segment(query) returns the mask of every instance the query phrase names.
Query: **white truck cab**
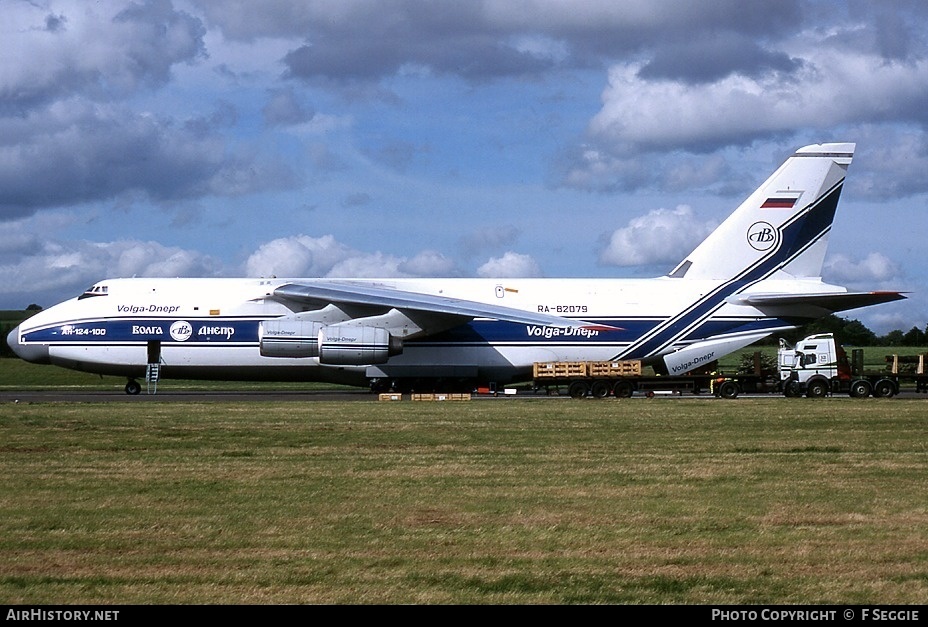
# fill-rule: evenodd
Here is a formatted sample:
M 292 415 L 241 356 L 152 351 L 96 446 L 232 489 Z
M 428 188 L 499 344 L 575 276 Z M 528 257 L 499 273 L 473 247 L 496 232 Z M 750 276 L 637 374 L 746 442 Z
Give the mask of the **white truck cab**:
M 835 393 L 848 393 L 851 397 L 865 398 L 871 395 L 878 397 L 891 397 L 899 392 L 898 380 L 891 375 L 883 373 L 862 373 L 862 363 L 856 368 L 852 368 L 845 351 L 830 332 L 808 336 L 792 347 L 781 338 L 778 354 L 778 361 L 784 394 L 791 397 L 804 396 L 816 398 Z

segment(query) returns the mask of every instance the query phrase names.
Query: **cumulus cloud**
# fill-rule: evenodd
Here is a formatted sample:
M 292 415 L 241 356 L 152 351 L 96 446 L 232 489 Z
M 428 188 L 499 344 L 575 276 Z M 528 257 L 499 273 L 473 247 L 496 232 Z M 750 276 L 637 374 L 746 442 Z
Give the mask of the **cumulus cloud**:
M 908 157 L 894 176 L 881 178 L 879 187 L 894 196 L 925 190 L 925 176 L 909 175 L 909 170 L 922 170 L 926 159 L 923 128 L 928 122 L 928 56 L 911 54 L 904 60 L 885 57 L 876 43 L 855 42 L 856 30 L 848 28 L 829 37 L 816 30 L 801 31 L 774 44 L 781 55 L 758 60 L 747 67 L 737 65 L 745 58 L 727 54 L 730 64 L 719 63 L 703 77 L 687 66 L 690 56 L 669 54 L 693 45 L 712 46 L 708 41 L 678 42 L 656 49 L 654 55 L 620 61 L 610 67 L 600 110 L 591 118 L 583 144 L 562 153 L 560 183 L 576 188 L 602 190 L 655 188 L 673 190 L 715 179 L 721 185 L 722 176 L 731 176 L 724 167 L 711 167 L 708 160 L 697 178 L 678 178 L 672 172 L 686 152 L 718 158 L 725 147 L 748 148 L 766 140 L 784 141 L 797 136 L 811 136 L 816 141 L 855 139 L 860 134 L 873 136 L 875 145 L 888 151 L 903 148 L 891 157 L 894 163 Z M 847 136 L 834 137 L 835 129 L 843 129 Z M 897 134 L 903 136 L 898 144 L 890 138 Z
M 5 55 L 6 61 L 0 61 L 0 112 L 22 112 L 39 105 L 79 94 L 95 99 L 130 93 L 138 88 L 162 85 L 169 79 L 172 67 L 179 63 L 192 63 L 205 56 L 204 38 L 205 28 L 200 20 L 186 12 L 175 10 L 170 2 L 165 1 L 130 4 L 109 1 L 90 4 L 53 3 L 56 12 L 45 11 L 36 3 L 15 3 L 4 6 L 4 27 L 0 27 L 6 50 L 18 50 L 16 55 Z
M 245 272 L 247 276 L 308 277 L 331 277 L 335 278 L 368 277 L 451 276 L 457 274 L 453 262 L 439 252 L 428 250 L 419 253 L 411 258 L 391 255 L 379 251 L 367 252 L 356 250 L 339 242 L 331 235 L 316 237 L 300 235 L 276 239 L 261 245 L 245 262 Z
M 72 102 L 58 104 L 25 118 L 5 119 L 0 122 L 7 140 L 0 140 L 0 209 L 7 218 L 25 215 L 38 208 L 105 198 L 133 189 L 146 189 L 155 197 L 180 197 L 216 174 L 222 165 L 216 151 L 221 147 L 212 139 L 196 139 L 165 121 L 149 116 L 141 116 L 120 108 L 105 108 Z
M 308 80 L 317 79 L 339 82 L 350 80 L 375 80 L 383 76 L 396 74 L 407 66 L 422 66 L 432 72 L 481 79 L 498 76 L 534 74 L 553 67 L 553 60 L 507 43 L 505 36 L 492 32 L 481 13 L 480 7 L 469 3 L 437 4 L 429 2 L 403 1 L 389 4 L 347 1 L 335 17 L 328 11 L 325 20 L 316 14 L 306 21 L 311 33 L 310 42 L 289 52 L 283 60 L 289 77 Z
M 446 277 L 457 276 L 459 272 L 454 261 L 450 258 L 438 251 L 432 250 L 427 250 L 419 253 L 412 258 L 400 263 L 397 268 L 401 272 L 410 276 L 423 277 Z
M 671 79 L 693 84 L 713 82 L 734 74 L 759 77 L 772 73 L 790 73 L 802 66 L 800 61 L 783 52 L 767 50 L 760 45 L 755 36 L 744 33 L 724 32 L 720 33 L 706 33 L 685 41 L 671 43 L 656 50 L 652 58 L 641 67 L 638 75 L 645 80 Z
M 32 300 L 50 293 L 77 294 L 92 283 L 105 278 L 138 276 L 149 277 L 216 276 L 221 273 L 221 263 L 216 259 L 196 251 L 163 245 L 156 242 L 135 240 L 123 240 L 107 242 L 72 241 L 51 240 L 19 233 L 12 238 L 4 237 L 0 249 L 18 248 L 16 259 L 0 254 L 0 272 L 5 278 L 0 285 L 0 297 L 7 298 L 21 294 L 29 294 Z
M 45 9 L 38 3 L 16 3 L 4 7 L 4 21 L 0 28 L 6 49 L 17 52 L 0 58 L 0 220 L 29 216 L 42 209 L 111 199 L 128 194 L 140 194 L 159 203 L 212 195 L 226 196 L 291 186 L 298 179 L 286 163 L 262 157 L 257 151 L 231 146 L 219 130 L 236 122 L 236 108 L 221 100 L 212 103 L 213 112 L 179 120 L 172 111 L 160 113 L 139 106 L 132 98 L 142 98 L 170 84 L 175 67 L 195 64 L 206 59 L 205 27 L 200 18 L 175 8 L 169 0 L 134 3 L 106 1 L 89 4 L 51 1 Z
M 501 257 L 493 257 L 477 269 L 477 276 L 485 278 L 520 278 L 539 277 L 543 276 L 540 266 L 532 256 L 508 251 Z
M 823 270 L 823 274 L 828 280 L 843 284 L 857 285 L 866 284 L 872 287 L 874 283 L 881 284 L 900 277 L 900 267 L 884 254 L 877 252 L 871 252 L 864 258 L 855 260 L 846 255 L 840 254 L 831 255 L 826 259 Z
M 656 150 L 682 146 L 699 152 L 730 144 L 746 144 L 756 139 L 780 133 L 792 133 L 799 129 L 885 120 L 889 116 L 919 121 L 928 119 L 923 105 L 928 95 L 928 60 L 905 63 L 888 63 L 878 56 L 824 48 L 800 52 L 801 67 L 786 78 L 776 72 L 754 76 L 730 74 L 711 82 L 691 84 L 676 80 L 645 78 L 641 62 L 620 63 L 609 70 L 609 83 L 603 94 L 603 106 L 590 123 L 589 132 L 599 145 L 623 147 L 630 144 L 644 150 Z
M 316 238 L 304 235 L 284 238 L 279 238 L 263 244 L 249 257 L 245 264 L 245 275 L 254 277 L 267 276 L 295 277 L 302 276 L 325 276 L 335 264 L 351 255 L 351 249 L 335 240 L 331 234 Z
M 650 211 L 647 215 L 634 218 L 624 227 L 618 229 L 603 238 L 603 246 L 599 254 L 599 263 L 612 266 L 632 266 L 676 263 L 693 250 L 707 235 L 713 231 L 716 225 L 697 220 L 691 208 L 686 205 L 680 205 L 672 210 L 662 208 Z
M 180 125 L 169 119 L 134 112 L 124 107 L 94 105 L 79 101 L 60 102 L 27 116 L 0 119 L 0 218 L 8 219 L 30 215 L 39 209 L 113 198 L 128 192 L 139 192 L 156 201 L 170 201 L 207 195 L 228 196 L 272 188 L 285 188 L 297 180 L 291 169 L 279 162 L 264 162 L 259 156 L 231 153 L 220 136 L 205 131 L 205 125 Z
M 219 25 L 226 37 L 250 42 L 261 37 L 299 37 L 308 42 L 291 50 L 283 59 L 290 76 L 306 80 L 322 79 L 340 82 L 378 79 L 420 67 L 424 73 L 451 74 L 473 80 L 532 75 L 566 67 L 589 67 L 606 58 L 639 53 L 656 39 L 665 42 L 684 42 L 702 38 L 707 40 L 729 33 L 741 33 L 744 37 L 769 38 L 790 30 L 801 17 L 798 0 L 771 3 L 763 0 L 720 0 L 716 2 L 684 5 L 674 0 L 596 1 L 569 4 L 559 0 L 508 0 L 504 2 L 435 3 L 428 0 L 397 0 L 387 3 L 368 0 L 345 0 L 335 3 L 274 2 L 257 4 L 243 0 L 233 0 L 219 4 L 195 0 L 211 24 Z M 752 63 L 765 67 L 777 64 L 776 53 L 748 55 L 741 49 L 740 68 Z M 692 71 L 701 71 L 694 61 Z

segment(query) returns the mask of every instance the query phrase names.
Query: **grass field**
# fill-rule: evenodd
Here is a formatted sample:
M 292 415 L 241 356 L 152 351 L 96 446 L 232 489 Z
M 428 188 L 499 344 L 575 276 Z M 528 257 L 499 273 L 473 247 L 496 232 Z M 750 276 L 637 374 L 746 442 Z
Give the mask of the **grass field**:
M 784 399 L 771 398 L 724 401 L 713 398 L 587 401 L 542 398 L 479 400 L 468 402 L 106 403 L 0 405 L 0 509 L 0 604 L 378 603 L 397 604 L 497 603 L 842 604 L 923 604 L 928 594 L 928 404 L 925 400 Z
M 67 389 L 89 391 L 122 391 L 127 381 L 126 377 L 103 376 L 51 366 L 32 364 L 16 358 L 0 358 L 0 391 L 16 391 L 58 390 Z M 305 383 L 204 381 L 165 379 L 159 383 L 159 390 L 294 390 L 345 389 L 345 386 L 312 382 Z

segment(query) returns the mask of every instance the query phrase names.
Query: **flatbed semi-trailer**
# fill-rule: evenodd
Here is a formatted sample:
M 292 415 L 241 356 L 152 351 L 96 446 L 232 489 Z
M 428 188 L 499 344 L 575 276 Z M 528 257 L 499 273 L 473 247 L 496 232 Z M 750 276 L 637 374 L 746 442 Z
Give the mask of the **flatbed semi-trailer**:
M 636 393 L 643 393 L 649 396 L 662 392 L 698 394 L 710 393 L 723 398 L 735 398 L 743 392 L 769 392 L 778 390 L 778 382 L 775 376 L 756 373 L 723 374 L 715 371 L 675 375 L 646 374 L 641 362 L 637 360 L 602 362 L 540 362 L 533 365 L 533 384 L 536 389 L 559 392 L 563 387 L 572 398 L 592 397 L 597 398 L 611 397 L 627 398 Z
M 641 361 L 634 360 L 599 362 L 541 362 L 533 365 L 534 388 L 559 391 L 562 387 L 574 398 L 630 397 L 637 392 L 652 395 L 662 392 L 699 394 L 710 393 L 723 398 L 735 398 L 742 393 L 781 393 L 789 397 L 822 397 L 835 394 L 846 394 L 854 398 L 879 397 L 887 398 L 897 395 L 904 385 L 914 385 L 916 392 L 928 392 L 928 378 L 925 354 L 907 358 L 891 355 L 886 358 L 889 365 L 885 370 L 866 371 L 863 366 L 863 351 L 855 348 L 851 361 L 831 333 L 808 336 L 799 342 L 794 349 L 781 339 L 775 372 L 764 372 L 760 366 L 759 353 L 755 353 L 754 372 L 727 374 L 719 372 L 716 364 L 702 371 L 678 375 L 646 374 Z M 903 368 L 907 361 L 912 363 L 910 371 Z

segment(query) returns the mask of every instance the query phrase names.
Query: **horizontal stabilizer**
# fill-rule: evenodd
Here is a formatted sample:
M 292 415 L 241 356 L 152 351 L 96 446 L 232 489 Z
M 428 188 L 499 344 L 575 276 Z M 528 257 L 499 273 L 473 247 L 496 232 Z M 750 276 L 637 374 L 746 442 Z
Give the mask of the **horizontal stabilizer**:
M 899 300 L 907 298 L 901 292 L 891 291 L 873 291 L 865 292 L 814 293 L 800 294 L 739 294 L 728 299 L 731 304 L 752 306 L 762 309 L 781 307 L 798 307 L 802 306 L 818 308 L 828 313 L 832 313 Z

